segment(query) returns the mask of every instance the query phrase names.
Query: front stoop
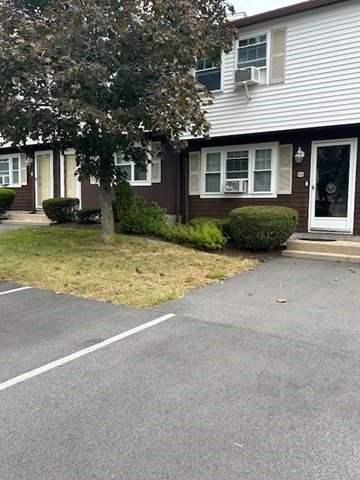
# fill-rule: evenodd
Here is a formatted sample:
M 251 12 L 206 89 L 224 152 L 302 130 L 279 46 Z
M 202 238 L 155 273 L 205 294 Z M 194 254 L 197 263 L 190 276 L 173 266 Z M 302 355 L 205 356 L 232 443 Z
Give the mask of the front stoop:
M 6 219 L 0 221 L 2 224 L 27 225 L 51 225 L 52 222 L 49 219 L 44 213 L 40 212 L 33 213 L 19 212 L 9 212 Z
M 281 253 L 285 256 L 290 257 L 314 259 L 354 263 L 360 263 L 360 242 L 348 240 L 347 241 L 339 240 L 330 241 L 314 240 L 288 239 L 287 248 Z

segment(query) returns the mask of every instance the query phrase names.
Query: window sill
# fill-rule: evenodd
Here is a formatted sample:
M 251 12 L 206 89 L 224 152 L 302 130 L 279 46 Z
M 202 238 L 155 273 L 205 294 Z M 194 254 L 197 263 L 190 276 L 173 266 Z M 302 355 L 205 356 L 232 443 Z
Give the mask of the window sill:
M 218 89 L 216 90 L 210 90 L 207 92 L 211 95 L 216 95 L 216 96 L 221 94 L 224 93 L 223 89 Z M 205 92 L 201 92 L 198 94 L 202 97 L 205 96 Z
M 245 194 L 241 193 L 235 194 L 216 194 L 212 193 L 206 194 L 207 193 L 202 193 L 199 197 L 204 199 L 209 198 L 216 198 L 221 199 L 228 198 L 235 199 L 233 198 L 242 199 L 250 199 L 269 198 L 277 198 L 278 196 L 277 194 L 271 193 L 267 193 Z
M 129 181 L 130 185 L 134 187 L 142 187 L 146 186 L 149 187 L 153 184 L 150 182 L 145 182 Z

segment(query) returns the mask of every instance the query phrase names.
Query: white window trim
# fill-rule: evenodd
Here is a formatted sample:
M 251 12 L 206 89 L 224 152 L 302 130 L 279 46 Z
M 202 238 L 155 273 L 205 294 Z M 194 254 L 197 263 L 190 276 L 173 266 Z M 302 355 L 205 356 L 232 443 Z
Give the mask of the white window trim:
M 224 90 L 224 67 L 223 69 L 225 59 L 225 55 L 222 51 L 220 61 L 220 88 L 215 90 L 210 90 L 210 93 L 213 94 L 218 94 L 223 92 Z M 192 73 L 195 79 L 196 79 L 196 72 L 199 70 L 195 69 L 192 69 Z M 201 92 L 200 95 L 203 95 L 203 92 Z
M 270 64 L 269 66 L 270 58 L 270 48 L 271 34 L 271 30 L 267 31 L 264 31 L 246 34 L 247 35 L 243 35 L 235 40 L 235 62 L 234 67 L 236 71 L 238 68 L 238 55 L 239 43 L 241 40 L 245 40 L 250 38 L 259 36 L 266 35 L 266 67 L 255 67 L 261 70 L 266 70 L 266 78 L 265 83 L 260 83 L 259 86 L 269 85 L 269 76 Z
M 221 147 L 217 147 L 203 148 L 201 151 L 201 193 L 200 198 L 277 198 L 278 157 L 278 152 L 279 142 L 273 142 L 269 143 L 265 143 L 241 145 L 233 145 Z M 271 191 L 262 193 L 257 192 L 253 193 L 238 193 L 234 194 L 224 193 L 224 185 L 226 170 L 226 154 L 228 151 L 249 150 L 250 152 L 249 158 L 251 157 L 249 168 L 249 189 L 253 184 L 253 179 L 255 160 L 255 149 L 272 149 L 272 162 Z M 205 193 L 205 178 L 206 156 L 209 153 L 221 153 L 220 178 L 220 183 L 221 193 L 212 193 Z
M 146 180 L 129 180 L 127 177 L 126 180 L 130 185 L 135 186 L 151 186 L 152 184 L 152 180 L 151 182 L 152 176 L 152 175 L 151 152 L 148 153 L 148 158 L 149 162 L 147 164 L 147 169 L 146 174 L 147 172 Z M 134 178 L 134 175 L 135 163 L 132 161 L 124 163 L 122 165 L 130 165 L 131 167 L 131 178 Z M 117 166 L 121 167 L 121 164 L 117 162 L 117 157 L 115 154 L 114 159 L 116 168 Z M 150 143 L 149 149 L 151 149 L 151 145 Z
M 16 188 L 21 187 L 21 154 L 19 153 L 11 153 L 7 154 L 4 154 L 0 155 L 0 160 L 9 159 L 9 184 L 6 184 L 0 185 L 0 188 L 9 188 L 13 187 Z M 18 161 L 18 172 L 19 182 L 17 183 L 13 183 L 13 176 L 12 159 L 17 157 Z

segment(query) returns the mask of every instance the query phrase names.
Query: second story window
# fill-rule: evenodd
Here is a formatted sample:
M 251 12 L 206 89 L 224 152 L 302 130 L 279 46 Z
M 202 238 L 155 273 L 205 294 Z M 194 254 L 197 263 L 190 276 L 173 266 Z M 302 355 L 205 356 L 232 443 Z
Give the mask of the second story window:
M 207 90 L 211 91 L 220 90 L 221 88 L 221 71 L 220 60 L 215 60 L 207 58 L 208 59 L 200 59 L 197 63 L 197 68 L 195 73 L 196 81 L 206 87 Z
M 265 34 L 256 36 L 242 39 L 240 39 L 238 43 L 237 56 L 237 69 L 241 69 L 253 66 L 258 68 L 260 72 L 261 83 L 266 83 L 267 55 L 267 35 Z

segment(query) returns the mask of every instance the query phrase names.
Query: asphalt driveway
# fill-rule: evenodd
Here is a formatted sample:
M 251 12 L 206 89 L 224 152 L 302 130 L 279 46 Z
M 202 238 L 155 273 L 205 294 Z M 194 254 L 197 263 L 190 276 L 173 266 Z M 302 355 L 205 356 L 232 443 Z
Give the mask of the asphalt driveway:
M 360 266 L 285 258 L 277 258 L 252 271 L 199 290 L 178 301 L 149 310 L 134 310 L 32 289 L 18 290 L 16 285 L 0 284 L 0 385 L 7 387 L 0 391 L 0 478 L 8 480 L 142 480 L 178 479 L 183 480 L 293 480 L 305 479 L 358 480 L 360 476 L 359 398 L 360 394 Z M 46 370 L 41 368 L 59 359 L 67 359 L 76 352 L 86 353 Z M 10 385 L 6 382 L 30 371 L 38 374 Z M 101 346 L 108 339 L 114 339 L 111 343 Z M 97 350 L 87 351 L 97 345 Z

